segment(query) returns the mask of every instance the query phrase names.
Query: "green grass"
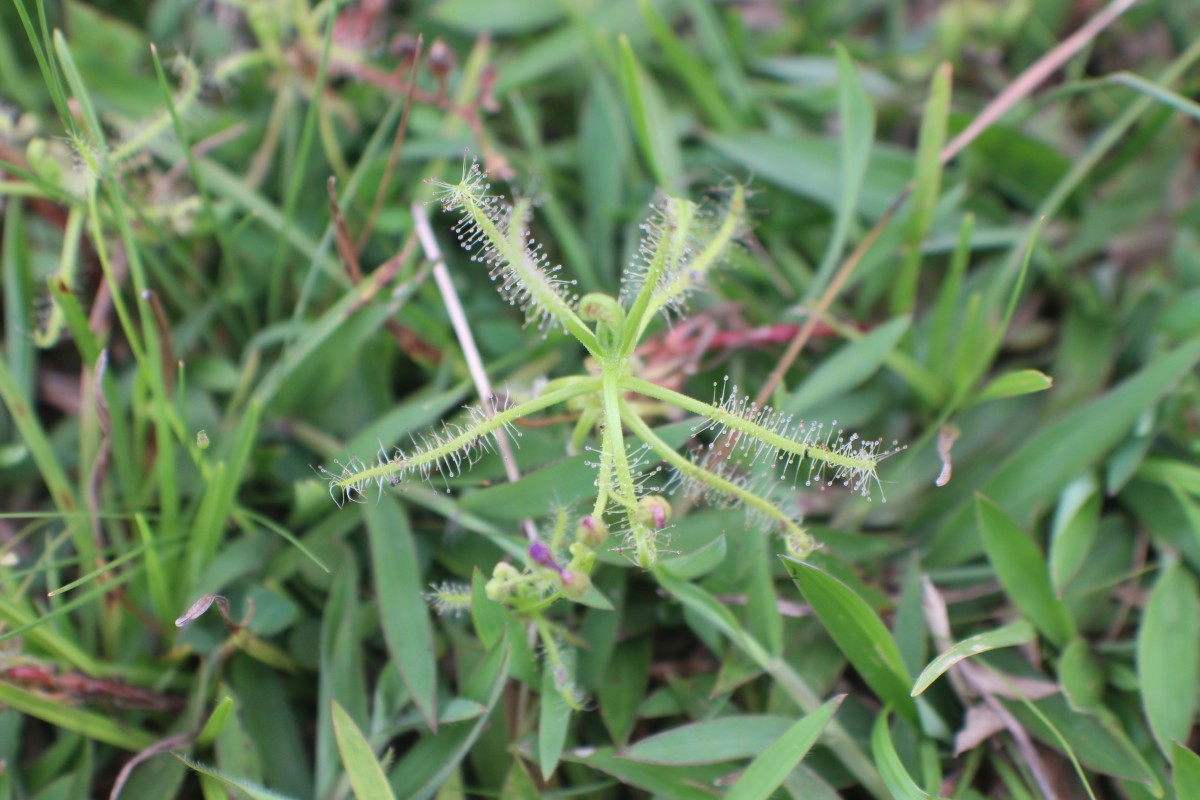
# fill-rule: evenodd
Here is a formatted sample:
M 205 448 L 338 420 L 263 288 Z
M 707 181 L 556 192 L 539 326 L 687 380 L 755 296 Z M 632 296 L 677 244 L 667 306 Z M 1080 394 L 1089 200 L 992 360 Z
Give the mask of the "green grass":
M 448 798 L 1200 798 L 1200 589 L 1200 210 L 1195 163 L 1200 12 L 1170 0 L 1138 3 L 1069 53 L 1079 3 L 901 3 L 547 2 L 444 0 L 377 17 L 360 4 L 241 2 L 201 14 L 182 0 L 92 4 L 13 0 L 0 18 L 0 234 L 0 798 L 129 797 Z M 438 185 L 469 215 L 464 150 L 487 172 L 488 194 L 512 197 L 558 274 L 508 268 L 550 323 L 544 334 L 495 292 L 486 268 L 455 247 L 454 220 L 432 202 Z M 773 455 L 798 446 L 785 418 L 907 446 L 856 474 L 871 492 L 777 480 L 740 436 L 759 436 Z M 691 258 L 712 276 L 681 313 L 655 314 L 693 273 L 621 287 L 631 262 L 650 272 Z M 508 262 L 522 264 L 524 240 L 481 212 L 473 225 Z M 515 425 L 511 454 L 472 448 L 470 469 L 458 469 L 453 436 L 475 446 L 503 422 Z M 745 184 L 745 214 L 684 204 Z M 414 73 L 389 46 L 399 33 L 423 36 Z M 655 197 L 666 221 L 639 257 L 640 228 Z M 415 230 L 426 215 L 446 262 L 435 267 Z M 1018 80 L 1048 52 L 1067 56 L 1029 85 Z M 767 419 L 728 399 L 732 388 L 775 413 Z M 690 458 L 717 437 L 708 473 Z M 704 486 L 706 497 L 669 491 L 674 482 Z M 494 416 L 486 386 L 508 399 Z

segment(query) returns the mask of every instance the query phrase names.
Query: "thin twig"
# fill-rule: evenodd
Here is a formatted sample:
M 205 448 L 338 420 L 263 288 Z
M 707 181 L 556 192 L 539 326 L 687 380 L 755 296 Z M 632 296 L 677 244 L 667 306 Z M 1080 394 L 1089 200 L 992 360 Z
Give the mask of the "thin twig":
M 485 410 L 490 414 L 495 413 L 492 387 L 465 314 L 436 239 L 431 228 L 424 206 L 418 202 L 411 206 L 416 232 L 427 260 L 433 264 L 432 271 L 463 352 L 470 373 Z M 501 455 L 506 475 L 510 483 L 519 480 L 520 475 L 510 443 L 501 430 L 494 434 Z M 521 525 L 531 542 L 538 538 L 536 527 L 530 519 L 523 519 Z

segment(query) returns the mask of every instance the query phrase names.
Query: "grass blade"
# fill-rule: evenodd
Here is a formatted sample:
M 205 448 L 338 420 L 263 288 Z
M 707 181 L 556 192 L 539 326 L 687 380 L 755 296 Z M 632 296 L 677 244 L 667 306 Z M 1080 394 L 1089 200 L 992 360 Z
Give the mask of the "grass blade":
M 1150 593 L 1137 637 L 1137 664 L 1139 687 L 1146 716 L 1156 741 L 1164 754 L 1171 755 L 1173 741 L 1187 742 L 1195 720 L 1198 696 L 1197 676 L 1200 672 L 1200 599 L 1195 580 L 1189 571 L 1176 560 L 1170 560 Z
M 841 705 L 846 695 L 840 695 L 828 701 L 814 712 L 807 715 L 793 725 L 756 758 L 751 763 L 726 795 L 727 800 L 767 800 L 799 764 L 814 744 L 826 725 Z
M 918 677 L 911 692 L 912 697 L 917 697 L 955 664 L 974 655 L 1000 648 L 1009 647 L 1025 644 L 1033 640 L 1036 634 L 1031 625 L 1022 618 L 1017 621 L 990 631 L 972 636 L 957 643 L 939 655 L 928 664 Z
M 394 800 L 394 796 L 371 746 L 353 720 L 335 699 L 332 710 L 333 726 L 338 748 L 352 788 L 357 800 Z
M 859 595 L 836 578 L 808 563 L 784 558 L 784 565 L 838 647 L 879 698 L 892 705 L 912 724 L 917 725 L 916 707 L 909 692 L 912 684 L 895 641 L 881 620 Z

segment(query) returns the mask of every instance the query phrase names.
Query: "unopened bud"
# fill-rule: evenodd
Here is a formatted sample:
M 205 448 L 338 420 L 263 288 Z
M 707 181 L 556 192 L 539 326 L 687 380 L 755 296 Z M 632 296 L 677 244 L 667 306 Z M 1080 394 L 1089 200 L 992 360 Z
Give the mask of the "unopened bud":
M 567 597 L 573 599 L 578 599 L 587 594 L 590 589 L 592 584 L 589 576 L 585 573 L 576 571 L 564 570 L 561 575 L 562 592 Z
M 512 594 L 516 579 L 520 577 L 519 571 L 507 562 L 498 562 L 494 568 L 492 578 L 485 584 L 485 593 L 489 600 L 500 603 L 505 602 Z
M 577 541 L 590 548 L 600 547 L 606 540 L 609 532 L 607 524 L 601 519 L 597 519 L 589 515 L 581 520 L 576 530 Z
M 671 515 L 671 507 L 668 501 L 660 495 L 651 495 L 640 498 L 639 503 L 638 519 L 644 524 L 652 526 L 656 529 L 661 529 L 665 527 Z
M 558 566 L 548 545 L 540 540 L 535 540 L 530 545 L 528 552 L 531 560 L 540 565 L 551 569 L 558 570 Z
M 454 51 L 447 45 L 443 39 L 439 38 L 432 45 L 429 52 L 428 62 L 431 72 L 440 80 L 445 79 L 455 68 L 457 61 Z

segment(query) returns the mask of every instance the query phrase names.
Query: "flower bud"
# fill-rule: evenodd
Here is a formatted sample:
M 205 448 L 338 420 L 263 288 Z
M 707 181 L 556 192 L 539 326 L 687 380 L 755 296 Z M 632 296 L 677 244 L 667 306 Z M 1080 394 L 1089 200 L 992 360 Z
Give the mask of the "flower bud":
M 581 520 L 576 530 L 576 538 L 578 542 L 593 549 L 601 546 L 607 538 L 609 530 L 603 519 L 598 519 L 588 515 Z
M 573 599 L 579 599 L 589 592 L 592 584 L 590 578 L 586 573 L 577 571 L 564 570 L 561 575 L 562 593 L 567 597 Z
M 498 562 L 494 568 L 492 578 L 485 584 L 485 593 L 489 600 L 500 603 L 505 602 L 511 595 L 515 584 L 514 581 L 520 577 L 520 572 L 508 562 Z
M 668 501 L 660 495 L 651 495 L 640 498 L 638 503 L 639 509 L 637 517 L 640 522 L 656 529 L 661 529 L 665 527 L 671 515 L 671 507 Z
M 457 60 L 454 51 L 440 38 L 433 42 L 429 52 L 428 61 L 431 72 L 440 80 L 445 79 L 456 66 Z

